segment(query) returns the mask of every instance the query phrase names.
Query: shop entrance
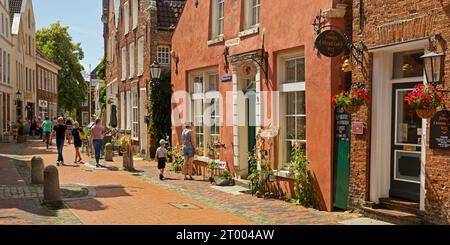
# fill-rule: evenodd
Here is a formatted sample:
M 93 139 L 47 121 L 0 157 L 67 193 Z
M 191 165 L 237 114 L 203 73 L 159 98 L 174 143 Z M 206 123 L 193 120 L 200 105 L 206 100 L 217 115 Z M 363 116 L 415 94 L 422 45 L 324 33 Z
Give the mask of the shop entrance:
M 392 107 L 392 117 L 391 140 L 391 179 L 389 195 L 392 197 L 400 198 L 412 201 L 419 202 L 420 198 L 420 188 L 422 132 L 422 121 L 413 109 L 409 109 L 404 101 L 407 94 L 412 91 L 414 85 L 419 83 L 404 83 L 400 84 L 393 84 Z

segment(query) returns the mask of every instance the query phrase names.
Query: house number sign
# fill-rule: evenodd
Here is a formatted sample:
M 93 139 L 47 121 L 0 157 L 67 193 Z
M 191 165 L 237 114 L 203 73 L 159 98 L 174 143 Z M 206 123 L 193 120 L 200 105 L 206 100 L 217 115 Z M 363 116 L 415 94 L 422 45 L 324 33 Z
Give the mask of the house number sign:
M 338 32 L 334 30 L 327 30 L 322 32 L 316 37 L 315 44 L 316 47 L 321 54 L 328 57 L 335 57 L 339 55 L 344 51 L 346 47 L 346 43 L 343 36 Z

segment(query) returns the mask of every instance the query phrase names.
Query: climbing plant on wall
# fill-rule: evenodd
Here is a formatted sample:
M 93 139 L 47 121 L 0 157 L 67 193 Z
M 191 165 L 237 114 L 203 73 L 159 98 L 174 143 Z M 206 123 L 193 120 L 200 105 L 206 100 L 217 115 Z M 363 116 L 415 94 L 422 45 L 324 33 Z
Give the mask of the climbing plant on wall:
M 151 94 L 150 101 L 150 119 L 149 130 L 152 138 L 151 141 L 154 142 L 159 142 L 160 139 L 166 139 L 167 136 L 171 137 L 171 97 L 172 93 L 171 78 L 170 73 L 166 72 L 162 72 L 161 77 L 158 81 L 151 82 L 150 85 Z M 156 150 L 157 144 L 152 144 L 151 151 L 153 155 Z

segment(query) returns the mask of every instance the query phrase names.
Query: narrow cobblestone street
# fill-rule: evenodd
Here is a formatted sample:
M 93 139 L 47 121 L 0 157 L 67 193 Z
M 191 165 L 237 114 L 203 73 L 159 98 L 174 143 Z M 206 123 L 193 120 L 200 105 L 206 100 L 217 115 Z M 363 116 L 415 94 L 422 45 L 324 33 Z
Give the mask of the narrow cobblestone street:
M 82 198 L 65 199 L 66 209 L 53 211 L 39 205 L 39 197 L 42 197 L 42 186 L 30 185 L 29 169 L 30 161 L 33 156 L 41 156 L 47 166 L 56 162 L 56 149 L 52 146 L 48 151 L 40 141 L 34 140 L 22 145 L 14 144 L 1 144 L 0 165 L 1 170 L 0 183 L 0 224 L 220 224 L 224 225 L 239 224 L 339 224 L 361 220 L 368 224 L 376 224 L 382 222 L 360 218 L 355 214 L 339 212 L 322 212 L 293 205 L 285 201 L 270 199 L 263 199 L 240 192 L 240 187 L 219 188 L 198 177 L 193 181 L 183 181 L 181 175 L 171 172 L 166 174 L 168 179 L 164 181 L 157 180 L 157 171 L 155 164 L 137 160 L 135 166 L 138 172 L 132 173 L 124 171 L 99 170 L 92 167 L 92 163 L 84 155 L 85 165 L 70 164 L 75 152 L 72 145 L 65 145 L 64 152 L 67 166 L 59 167 L 60 185 L 65 186 L 72 184 L 87 186 L 94 190 L 94 196 Z M 120 170 L 121 158 L 116 157 L 114 162 L 104 163 Z

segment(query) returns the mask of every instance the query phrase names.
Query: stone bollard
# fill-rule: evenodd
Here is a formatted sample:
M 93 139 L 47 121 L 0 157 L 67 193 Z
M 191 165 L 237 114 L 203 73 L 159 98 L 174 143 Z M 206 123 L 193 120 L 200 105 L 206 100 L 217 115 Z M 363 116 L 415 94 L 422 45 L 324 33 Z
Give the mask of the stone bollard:
M 105 146 L 105 161 L 113 161 L 113 147 L 111 143 L 107 143 Z
M 31 180 L 33 184 L 43 184 L 44 182 L 44 166 L 43 159 L 40 157 L 33 157 L 31 161 Z
M 62 206 L 61 193 L 60 194 L 59 177 L 58 170 L 55 166 L 51 165 L 45 168 L 44 173 L 44 204 L 50 206 L 50 207 L 59 208 Z

